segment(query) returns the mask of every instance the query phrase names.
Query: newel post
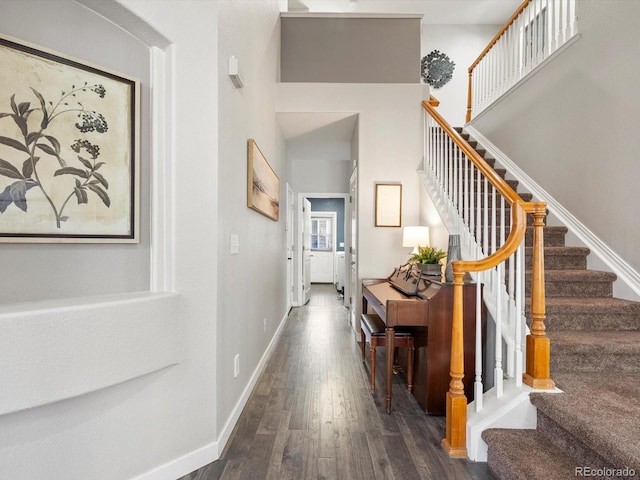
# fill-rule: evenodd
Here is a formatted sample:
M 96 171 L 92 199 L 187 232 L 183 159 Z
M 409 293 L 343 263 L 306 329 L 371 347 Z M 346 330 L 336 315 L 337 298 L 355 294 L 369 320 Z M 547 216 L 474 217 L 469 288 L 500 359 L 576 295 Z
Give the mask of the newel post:
M 454 285 L 453 296 L 453 309 L 450 364 L 450 388 L 446 395 L 446 436 L 442 442 L 445 449 L 453 457 L 467 457 L 466 441 L 467 399 L 464 393 L 464 385 L 462 380 L 464 376 L 464 349 L 463 326 L 463 273 L 456 268 L 457 262 L 453 262 Z
M 544 323 L 546 316 L 544 270 L 544 247 L 543 230 L 546 213 L 546 203 L 537 203 L 533 213 L 534 220 L 532 280 L 531 289 L 531 324 L 530 333 L 526 339 L 526 370 L 523 376 L 524 383 L 536 389 L 551 389 L 556 386 L 550 376 L 550 339 L 546 336 Z

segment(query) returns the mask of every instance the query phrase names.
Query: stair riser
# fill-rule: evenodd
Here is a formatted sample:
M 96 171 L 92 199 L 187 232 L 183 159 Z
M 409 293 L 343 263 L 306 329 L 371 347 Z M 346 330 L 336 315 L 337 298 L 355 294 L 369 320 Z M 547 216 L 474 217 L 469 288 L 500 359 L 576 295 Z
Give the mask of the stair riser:
M 564 313 L 560 312 L 554 313 L 547 310 L 545 324 L 548 331 L 573 330 L 580 331 L 584 330 L 597 331 L 611 331 L 615 330 L 624 331 L 640 331 L 640 322 L 637 316 L 618 314 L 602 314 L 601 312 L 590 314 L 587 313 L 577 314 Z
M 554 281 L 547 279 L 545 282 L 545 292 L 547 297 L 596 297 L 600 298 L 611 297 L 613 292 L 612 283 L 604 281 L 600 282 L 596 281 L 592 282 L 578 282 Z M 526 296 L 531 296 L 531 290 L 530 279 L 527 277 L 526 288 Z
M 566 231 L 546 228 L 543 228 L 543 240 L 545 246 L 565 246 L 565 239 Z M 532 246 L 533 242 L 533 228 L 529 228 L 526 232 L 525 237 L 525 246 Z
M 560 255 L 554 256 L 545 254 L 544 260 L 545 270 L 585 270 L 587 266 L 587 260 L 585 255 Z M 525 259 L 525 265 L 532 265 L 532 256 L 526 254 Z

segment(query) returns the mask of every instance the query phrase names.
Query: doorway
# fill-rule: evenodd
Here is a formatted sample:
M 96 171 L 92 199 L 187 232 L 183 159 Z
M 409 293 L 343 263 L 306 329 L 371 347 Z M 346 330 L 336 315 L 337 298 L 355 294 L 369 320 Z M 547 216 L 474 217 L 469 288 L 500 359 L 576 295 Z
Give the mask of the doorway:
M 314 212 L 312 206 L 311 216 L 311 283 L 337 283 L 336 271 L 335 267 L 336 261 L 336 212 Z
M 306 298 L 305 291 L 308 287 L 306 265 L 308 265 L 310 276 L 310 283 L 326 283 L 333 284 L 337 295 L 342 297 L 350 280 L 350 271 L 347 267 L 347 263 L 350 259 L 345 255 L 345 251 L 349 251 L 351 244 L 350 229 L 352 221 L 349 207 L 349 195 L 345 193 L 300 193 L 298 201 L 298 244 L 302 247 L 296 251 L 301 251 L 298 273 L 298 296 L 301 306 Z M 309 218 L 308 237 L 305 233 L 304 225 L 306 218 L 306 212 L 302 210 L 307 200 L 311 206 Z M 327 224 L 322 220 L 334 218 L 333 227 L 330 236 L 327 231 Z M 305 261 L 304 243 L 308 241 L 310 257 L 308 262 Z M 350 303 L 350 298 L 345 294 L 342 302 L 347 307 Z M 317 218 L 315 238 L 312 218 Z M 317 278 L 313 272 L 321 272 L 323 276 Z M 313 248 L 314 238 L 319 248 Z M 332 241 L 332 247 L 327 247 Z

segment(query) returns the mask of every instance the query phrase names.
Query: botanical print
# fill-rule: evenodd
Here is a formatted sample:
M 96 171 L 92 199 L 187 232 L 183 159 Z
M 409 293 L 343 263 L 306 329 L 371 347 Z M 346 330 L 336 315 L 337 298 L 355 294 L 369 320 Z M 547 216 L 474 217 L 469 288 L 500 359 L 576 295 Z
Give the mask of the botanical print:
M 263 155 L 253 139 L 249 139 L 248 146 L 249 151 L 248 156 L 248 206 L 253 209 L 272 219 L 277 221 L 279 217 L 279 179 Z
M 10 242 L 18 237 L 36 239 L 44 237 L 71 238 L 134 239 L 134 170 L 135 136 L 133 99 L 135 82 L 97 69 L 0 38 L 0 239 Z

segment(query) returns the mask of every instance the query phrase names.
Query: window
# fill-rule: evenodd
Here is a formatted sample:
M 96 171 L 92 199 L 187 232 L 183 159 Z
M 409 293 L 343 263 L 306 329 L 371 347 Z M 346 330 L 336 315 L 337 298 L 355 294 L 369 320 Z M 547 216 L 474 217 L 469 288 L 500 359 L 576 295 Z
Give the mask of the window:
M 332 237 L 333 239 L 332 222 L 332 218 L 312 218 L 311 235 L 311 246 L 312 250 L 330 251 L 333 250 Z

